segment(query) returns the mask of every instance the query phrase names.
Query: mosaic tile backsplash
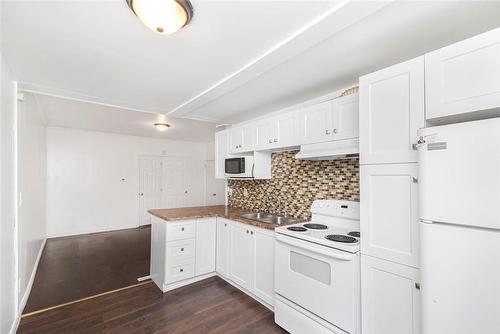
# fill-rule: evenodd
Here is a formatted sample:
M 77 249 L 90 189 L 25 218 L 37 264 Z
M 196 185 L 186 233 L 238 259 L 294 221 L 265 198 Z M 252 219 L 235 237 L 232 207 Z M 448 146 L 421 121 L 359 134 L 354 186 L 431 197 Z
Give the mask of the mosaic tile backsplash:
M 359 158 L 355 157 L 330 161 L 314 161 L 300 160 L 293 158 L 297 152 L 281 152 L 272 154 L 272 180 L 228 180 L 228 186 L 232 189 L 232 193 L 229 197 L 229 205 L 238 208 L 255 211 L 274 211 L 279 209 L 288 215 L 298 218 L 309 219 L 311 215 L 310 210 L 312 202 L 316 199 L 334 199 L 359 201 Z

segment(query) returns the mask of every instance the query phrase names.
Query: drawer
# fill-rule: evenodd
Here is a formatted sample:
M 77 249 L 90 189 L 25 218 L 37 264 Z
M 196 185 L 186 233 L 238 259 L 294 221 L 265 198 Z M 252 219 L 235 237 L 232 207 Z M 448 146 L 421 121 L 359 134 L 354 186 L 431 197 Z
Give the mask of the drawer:
M 167 264 L 174 264 L 179 263 L 188 259 L 195 257 L 195 239 L 186 239 L 182 240 L 171 241 L 167 242 Z
M 189 221 L 184 221 L 172 223 L 167 223 L 167 241 L 179 240 L 186 239 L 195 238 L 195 232 L 196 225 L 194 219 Z
M 169 284 L 194 277 L 195 258 L 193 258 L 178 264 L 168 264 L 167 271 L 166 283 Z

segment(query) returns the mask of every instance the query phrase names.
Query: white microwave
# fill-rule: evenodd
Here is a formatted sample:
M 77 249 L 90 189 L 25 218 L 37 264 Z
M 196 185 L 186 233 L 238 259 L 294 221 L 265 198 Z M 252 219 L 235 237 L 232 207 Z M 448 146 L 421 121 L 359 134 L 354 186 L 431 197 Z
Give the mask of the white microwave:
M 241 156 L 239 157 L 233 157 L 225 159 L 225 177 L 232 178 L 253 178 L 254 174 L 254 163 L 253 156 Z

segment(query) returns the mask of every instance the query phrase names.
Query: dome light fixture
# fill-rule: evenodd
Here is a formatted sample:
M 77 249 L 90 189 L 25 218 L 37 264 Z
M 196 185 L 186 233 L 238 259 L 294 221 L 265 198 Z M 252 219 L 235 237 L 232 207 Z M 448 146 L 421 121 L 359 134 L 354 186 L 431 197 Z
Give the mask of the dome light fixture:
M 189 23 L 193 15 L 193 8 L 189 0 L 126 0 L 129 7 L 144 25 L 153 31 L 162 34 L 171 34 L 178 31 Z
M 155 126 L 157 130 L 161 131 L 165 131 L 172 126 L 168 123 L 154 123 L 154 127 Z

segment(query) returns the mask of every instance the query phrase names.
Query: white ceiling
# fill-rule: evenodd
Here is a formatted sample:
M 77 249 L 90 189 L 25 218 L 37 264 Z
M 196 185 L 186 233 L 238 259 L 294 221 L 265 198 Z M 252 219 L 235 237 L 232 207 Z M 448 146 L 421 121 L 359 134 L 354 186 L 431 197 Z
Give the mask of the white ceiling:
M 336 90 L 356 82 L 359 76 L 496 27 L 500 25 L 500 1 L 292 1 L 193 1 L 195 13 L 192 23 L 175 35 L 158 35 L 143 26 L 131 13 L 124 0 L 112 1 L 2 1 L 2 51 L 24 89 L 138 110 L 167 113 L 172 116 L 226 123 L 241 121 Z M 52 122 L 72 125 L 86 123 L 86 107 L 92 115 L 89 126 L 100 127 L 98 110 L 108 110 L 108 114 L 137 115 L 134 111 L 84 104 L 70 108 L 62 102 L 51 102 L 49 107 L 55 109 Z M 135 116 L 122 116 L 128 121 L 134 122 Z
M 215 124 L 193 120 L 176 118 L 159 114 L 136 111 L 90 103 L 42 95 L 35 94 L 41 108 L 45 115 L 48 126 L 62 127 L 122 134 L 184 141 L 203 142 L 210 142 L 214 140 Z M 152 125 L 157 122 L 167 122 L 171 124 L 171 128 L 166 131 L 159 131 Z

